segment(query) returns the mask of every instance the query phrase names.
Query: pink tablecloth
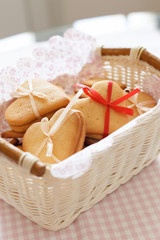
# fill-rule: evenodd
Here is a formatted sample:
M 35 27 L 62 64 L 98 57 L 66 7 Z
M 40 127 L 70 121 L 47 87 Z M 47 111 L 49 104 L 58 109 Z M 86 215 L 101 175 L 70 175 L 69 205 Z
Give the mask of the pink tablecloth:
M 33 240 L 42 239 L 49 240 L 53 239 L 58 240 L 114 240 L 156 240 L 160 239 L 160 156 L 149 166 L 142 171 L 142 172 L 120 187 L 114 192 L 106 197 L 100 202 L 86 212 L 82 213 L 70 226 L 57 232 L 48 231 L 43 229 L 20 214 L 14 208 L 10 206 L 2 200 L 0 200 L 0 240 Z

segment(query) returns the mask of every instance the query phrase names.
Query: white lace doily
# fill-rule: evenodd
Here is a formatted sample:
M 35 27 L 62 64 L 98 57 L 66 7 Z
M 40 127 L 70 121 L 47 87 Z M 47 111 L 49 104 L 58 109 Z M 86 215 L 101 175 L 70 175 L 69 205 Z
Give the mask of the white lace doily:
M 1 70 L 0 75 L 0 102 L 2 102 L 10 99 L 10 92 L 16 90 L 17 86 L 30 78 L 38 78 L 48 80 L 60 85 L 69 91 L 74 83 L 83 81 L 84 78 L 89 78 L 99 76 L 100 72 L 99 68 L 101 64 L 100 51 L 97 50 L 97 45 L 96 40 L 92 37 L 73 29 L 70 29 L 65 32 L 63 37 L 59 36 L 54 36 L 50 38 L 45 47 L 40 47 L 33 50 L 31 58 L 21 58 L 18 60 L 15 68 L 10 66 L 7 67 Z

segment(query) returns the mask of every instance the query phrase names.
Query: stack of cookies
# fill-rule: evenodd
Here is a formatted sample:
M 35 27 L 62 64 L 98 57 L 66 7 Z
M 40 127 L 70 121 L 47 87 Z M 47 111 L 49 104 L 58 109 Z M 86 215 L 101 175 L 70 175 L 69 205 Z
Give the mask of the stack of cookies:
M 44 80 L 39 80 L 35 79 L 33 80 L 32 81 L 32 89 L 29 89 L 29 82 L 27 81 L 22 85 L 20 87 L 14 95 L 18 98 L 7 108 L 7 109 L 5 113 L 5 118 L 9 125 L 10 125 L 11 129 L 17 133 L 21 133 L 21 134 L 25 132 L 29 126 L 45 117 L 49 117 L 49 118 L 59 109 L 66 106 L 69 102 L 69 97 L 65 94 L 64 90 Z
M 85 95 L 84 94 L 82 99 L 78 99 L 76 103 L 74 104 L 73 108 L 79 110 L 84 114 L 86 121 L 86 144 L 88 145 L 96 142 L 103 138 L 104 132 L 104 126 L 105 118 L 106 106 L 98 103 L 96 101 Z M 119 104 L 119 106 L 125 107 L 133 109 L 133 115 L 128 115 L 118 112 L 111 108 L 110 110 L 109 125 L 108 134 L 110 134 L 118 129 L 136 117 L 145 112 L 156 105 L 155 100 L 149 95 L 143 92 L 138 92 L 137 94 L 127 99 Z M 108 86 L 108 81 L 101 79 L 95 79 L 93 80 L 89 80 L 83 83 L 84 85 L 89 86 L 101 95 L 105 99 L 107 98 Z M 111 98 L 111 102 L 113 102 L 117 99 L 123 96 L 132 91 L 126 88 L 124 84 L 113 82 Z
M 9 124 L 12 130 L 1 135 L 4 137 L 10 137 L 14 139 L 10 140 L 16 145 L 18 145 L 18 138 L 22 137 L 22 149 L 31 153 L 39 157 L 43 162 L 53 164 L 63 160 L 80 150 L 85 146 L 96 142 L 107 136 L 121 127 L 139 115 L 147 111 L 156 105 L 156 103 L 152 97 L 138 90 L 126 90 L 125 84 L 119 84 L 113 81 L 109 81 L 105 79 L 96 79 L 88 80 L 81 85 L 75 86 L 75 94 L 79 88 L 83 88 L 83 92 L 80 99 L 75 100 L 76 98 L 70 101 L 72 98 L 65 93 L 63 89 L 44 80 L 39 80 L 35 79 L 27 81 L 22 85 L 18 89 L 13 95 L 16 99 L 7 109 L 5 115 L 6 120 Z M 68 104 L 70 102 L 70 108 Z

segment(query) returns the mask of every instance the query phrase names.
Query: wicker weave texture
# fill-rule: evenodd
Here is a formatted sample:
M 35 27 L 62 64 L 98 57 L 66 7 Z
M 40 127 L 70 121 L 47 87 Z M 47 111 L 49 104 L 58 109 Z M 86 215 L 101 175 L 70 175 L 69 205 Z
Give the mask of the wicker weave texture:
M 81 212 L 85 211 L 102 199 L 108 194 L 112 192 L 122 184 L 126 182 L 133 176 L 140 172 L 143 168 L 151 163 L 156 157 L 160 149 L 160 109 L 158 104 L 155 108 L 133 120 L 132 124 L 128 124 L 97 144 L 102 145 L 101 150 L 96 151 L 96 143 L 94 149 L 88 146 L 88 151 L 91 151 L 92 159 L 92 164 L 89 170 L 81 176 L 75 179 L 71 177 L 64 179 L 57 179 L 53 177 L 46 176 L 42 178 L 38 178 L 28 173 L 23 169 L 8 160 L 6 156 L 1 153 L 0 158 L 1 165 L 0 172 L 0 197 L 13 206 L 25 216 L 47 229 L 56 231 L 67 226 L 74 221 Z M 128 59 L 123 57 L 105 57 L 104 72 L 110 79 L 120 81 L 130 86 L 135 87 L 138 83 L 143 90 L 142 82 L 143 76 L 154 73 L 158 74 L 158 72 L 143 62 L 139 63 L 134 63 L 128 64 Z M 108 138 L 113 143 L 108 145 Z

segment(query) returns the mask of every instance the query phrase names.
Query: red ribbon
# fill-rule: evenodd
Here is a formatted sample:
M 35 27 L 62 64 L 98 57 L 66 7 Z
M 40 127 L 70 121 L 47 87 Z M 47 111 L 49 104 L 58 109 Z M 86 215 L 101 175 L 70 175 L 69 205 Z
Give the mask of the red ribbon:
M 133 109 L 125 107 L 119 106 L 117 106 L 117 105 L 126 100 L 140 91 L 138 88 L 132 91 L 118 99 L 112 102 L 111 103 L 111 98 L 113 82 L 111 81 L 108 82 L 107 100 L 106 100 L 97 92 L 93 89 L 89 87 L 82 84 L 77 84 L 74 86 L 82 87 L 85 94 L 89 96 L 90 98 L 99 103 L 106 106 L 105 119 L 104 129 L 103 138 L 107 136 L 108 136 L 109 130 L 109 126 L 110 108 L 111 108 L 118 112 L 129 115 L 133 115 Z

